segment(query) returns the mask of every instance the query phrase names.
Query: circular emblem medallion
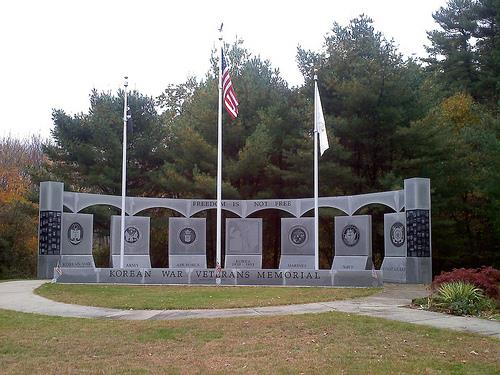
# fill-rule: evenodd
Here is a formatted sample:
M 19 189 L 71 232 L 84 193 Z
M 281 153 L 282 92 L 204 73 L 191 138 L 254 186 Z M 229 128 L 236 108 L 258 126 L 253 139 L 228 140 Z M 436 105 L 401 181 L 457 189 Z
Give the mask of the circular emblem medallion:
M 359 241 L 360 235 L 359 229 L 354 225 L 350 224 L 350 225 L 345 226 L 343 230 L 342 231 L 342 240 L 345 245 L 351 247 L 355 246 Z
M 82 227 L 79 223 L 75 222 L 70 225 L 68 229 L 67 235 L 69 242 L 73 245 L 79 245 L 83 237 L 83 229 Z
M 137 242 L 139 240 L 140 236 L 139 230 L 135 227 L 131 226 L 131 227 L 126 228 L 124 235 L 124 240 L 128 243 L 132 244 Z
M 302 226 L 293 226 L 290 231 L 289 238 L 292 243 L 297 246 L 301 246 L 304 245 L 307 240 L 308 236 L 308 234 L 306 228 Z
M 187 227 L 183 229 L 182 229 L 179 234 L 179 238 L 182 243 L 188 245 L 192 243 L 196 240 L 196 232 L 191 228 Z
M 403 224 L 399 222 L 395 222 L 391 227 L 390 232 L 390 239 L 393 245 L 397 247 L 401 247 L 404 244 L 405 240 L 405 228 Z

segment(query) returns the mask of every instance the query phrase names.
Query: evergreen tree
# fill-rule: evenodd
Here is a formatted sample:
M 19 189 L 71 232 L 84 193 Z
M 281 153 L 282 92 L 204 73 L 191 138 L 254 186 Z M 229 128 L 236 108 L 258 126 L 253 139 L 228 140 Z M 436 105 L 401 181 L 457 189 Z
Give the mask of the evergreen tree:
M 423 59 L 428 65 L 427 69 L 433 74 L 442 88 L 443 94 L 447 96 L 463 91 L 470 93 L 474 98 L 495 108 L 500 97 L 500 37 L 499 33 L 500 5 L 499 0 L 450 0 L 445 7 L 441 7 L 433 16 L 440 28 L 427 33 L 432 46 L 427 48 L 430 57 Z
M 227 45 L 225 49 L 229 63 L 232 80 L 240 105 L 239 115 L 233 122 L 223 110 L 223 199 L 239 198 L 244 199 L 277 198 L 312 196 L 312 148 L 309 131 L 312 127 L 312 114 L 304 123 L 304 100 L 290 89 L 277 70 L 273 69 L 270 62 L 251 55 L 238 41 L 231 46 Z M 159 99 L 160 104 L 169 110 L 163 118 L 166 127 L 172 131 L 172 142 L 169 146 L 168 159 L 158 176 L 172 193 L 177 192 L 176 196 L 215 198 L 217 131 L 217 74 L 218 56 L 215 51 L 212 57 L 212 69 L 200 83 L 189 79 L 185 84 L 169 87 Z M 279 233 L 281 213 L 276 211 L 264 212 L 264 266 L 276 268 L 279 258 Z M 215 235 L 213 224 L 208 234 L 208 253 L 211 260 Z M 302 155 L 300 145 L 310 143 L 310 149 Z M 214 223 L 215 212 L 208 212 L 209 225 Z M 300 163 L 296 163 L 297 155 L 305 156 L 299 159 Z M 293 177 L 287 172 L 293 171 Z
M 233 122 L 224 111 L 223 140 L 223 195 L 224 199 L 237 198 L 268 198 L 287 195 L 288 191 L 282 177 L 282 171 L 288 168 L 285 150 L 292 148 L 297 139 L 304 137 L 305 133 L 299 116 L 291 104 L 294 97 L 292 92 L 276 70 L 273 70 L 269 62 L 253 56 L 241 46 L 241 41 L 226 47 L 226 54 L 231 64 L 231 76 L 240 104 L 240 111 L 238 116 Z M 166 127 L 172 131 L 172 141 L 168 161 L 162 170 L 164 181 L 172 192 L 181 191 L 183 196 L 200 196 L 214 199 L 215 193 L 217 134 L 217 59 L 215 52 L 212 58 L 213 68 L 201 82 L 197 83 L 192 80 L 176 87 L 169 87 L 159 99 L 159 103 L 166 108 L 174 108 L 163 118 Z
M 94 90 L 90 96 L 90 107 L 88 112 L 70 116 L 61 110 L 54 110 L 53 115 L 54 127 L 52 134 L 55 142 L 44 145 L 45 152 L 50 160 L 45 166 L 45 179 L 60 181 L 65 183 L 65 190 L 103 194 L 121 195 L 123 116 L 123 90 L 116 95 L 106 92 L 100 93 Z M 128 104 L 133 125 L 127 131 L 127 196 L 162 196 L 164 187 L 156 178 L 157 172 L 163 165 L 167 149 L 168 132 L 161 124 L 153 99 L 134 91 L 128 95 Z M 107 266 L 109 256 L 108 241 L 99 241 L 109 236 L 111 214 L 119 214 L 119 210 L 112 207 L 95 206 L 88 210 L 94 214 L 94 229 L 99 234 L 95 238 L 94 252 L 98 266 Z M 152 236 L 151 251 L 153 262 L 158 259 L 157 266 L 164 263 L 165 238 L 159 231 Z M 162 213 L 154 211 L 147 214 L 153 218 L 151 225 L 153 234 L 157 225 L 155 218 Z
M 70 116 L 61 110 L 54 110 L 53 114 L 54 128 L 51 134 L 56 142 L 45 145 L 44 149 L 51 162 L 47 164 L 47 170 L 53 177 L 65 182 L 68 190 L 121 195 L 123 111 L 123 92 L 119 92 L 118 96 L 107 93 L 100 93 L 93 91 L 90 97 L 90 108 L 88 113 Z M 161 192 L 161 188 L 152 177 L 154 173 L 163 163 L 166 134 L 160 123 L 153 99 L 134 92 L 129 94 L 128 102 L 134 127 L 127 137 L 127 194 L 132 195 L 155 195 Z
M 497 172 L 500 168 L 500 121 L 491 116 L 485 108 L 475 102 L 470 95 L 458 94 L 444 100 L 423 119 L 414 123 L 410 128 L 400 130 L 402 154 L 410 155 L 408 159 L 400 159 L 396 164 L 396 171 L 402 177 L 410 175 L 425 176 L 431 178 L 432 196 L 433 254 L 434 264 L 437 270 L 450 269 L 454 267 L 490 265 L 500 265 L 499 250 L 500 231 L 498 224 L 500 220 L 500 176 Z
M 305 93 L 311 91 L 313 67 L 318 69 L 319 82 L 324 110 L 328 116 L 327 125 L 329 133 L 337 137 L 342 151 L 329 152 L 322 163 L 331 162 L 348 168 L 353 175 L 350 179 L 345 172 L 338 178 L 343 185 L 343 193 L 352 194 L 379 190 L 384 187 L 384 176 L 391 172 L 397 138 L 396 131 L 399 127 L 408 127 L 411 121 L 421 116 L 423 107 L 418 93 L 423 78 L 418 65 L 413 60 L 405 60 L 398 52 L 394 42 L 386 40 L 382 34 L 374 30 L 372 20 L 364 15 L 351 21 L 347 28 L 335 23 L 330 34 L 326 36 L 324 50 L 318 53 L 299 49 L 298 61 L 306 80 Z

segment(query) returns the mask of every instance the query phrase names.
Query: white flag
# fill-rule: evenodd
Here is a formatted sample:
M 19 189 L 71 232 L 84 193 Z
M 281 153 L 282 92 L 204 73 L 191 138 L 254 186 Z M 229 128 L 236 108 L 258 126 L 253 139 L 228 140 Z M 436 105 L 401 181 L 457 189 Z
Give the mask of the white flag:
M 320 152 L 321 156 L 329 147 L 328 139 L 322 107 L 319 92 L 317 85 L 315 85 L 315 117 L 314 115 L 315 123 L 315 131 L 317 131 L 319 135 Z

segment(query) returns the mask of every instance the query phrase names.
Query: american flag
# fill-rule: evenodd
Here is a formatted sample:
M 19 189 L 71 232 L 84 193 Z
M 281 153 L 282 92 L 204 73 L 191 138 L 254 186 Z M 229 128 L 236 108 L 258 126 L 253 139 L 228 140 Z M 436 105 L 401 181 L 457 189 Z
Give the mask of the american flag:
M 224 52 L 222 50 L 222 76 L 223 98 L 224 106 L 227 111 L 233 120 L 237 117 L 238 113 L 238 102 L 231 80 L 229 73 L 229 69 L 226 63 L 224 56 Z
M 59 259 L 56 266 L 54 269 L 54 275 L 52 280 L 52 284 L 53 283 L 57 282 L 58 278 L 63 275 L 63 272 L 61 267 L 60 264 Z

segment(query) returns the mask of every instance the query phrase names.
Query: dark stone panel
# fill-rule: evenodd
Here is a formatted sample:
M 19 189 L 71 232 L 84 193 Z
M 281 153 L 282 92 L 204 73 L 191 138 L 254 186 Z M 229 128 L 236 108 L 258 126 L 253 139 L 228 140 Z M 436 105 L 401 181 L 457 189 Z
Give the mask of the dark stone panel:
M 406 212 L 407 247 L 407 257 L 430 257 L 430 222 L 429 218 L 430 212 L 429 210 L 410 210 Z
M 39 255 L 59 255 L 61 247 L 61 224 L 62 212 L 56 211 L 41 211 L 39 219 Z

